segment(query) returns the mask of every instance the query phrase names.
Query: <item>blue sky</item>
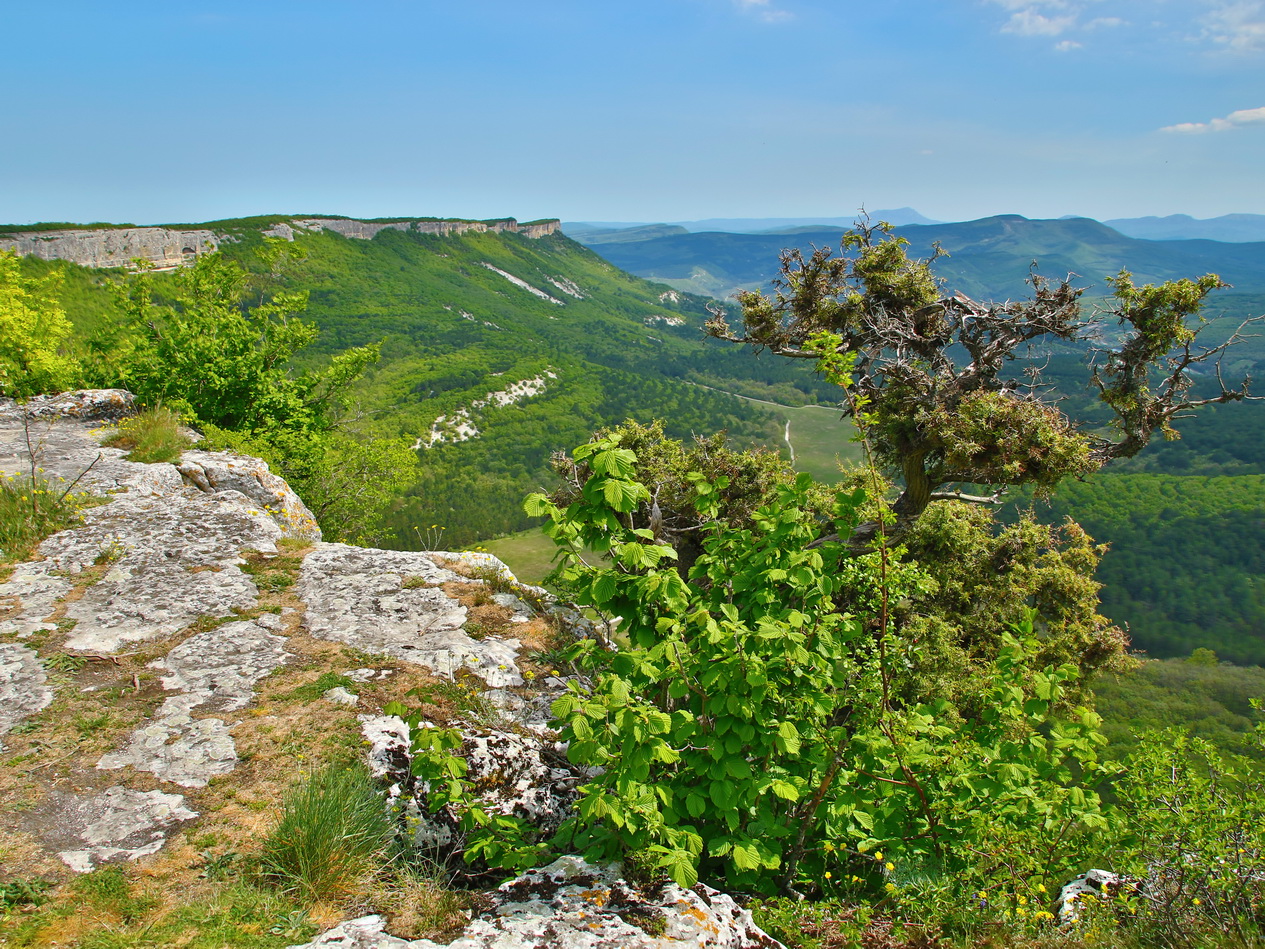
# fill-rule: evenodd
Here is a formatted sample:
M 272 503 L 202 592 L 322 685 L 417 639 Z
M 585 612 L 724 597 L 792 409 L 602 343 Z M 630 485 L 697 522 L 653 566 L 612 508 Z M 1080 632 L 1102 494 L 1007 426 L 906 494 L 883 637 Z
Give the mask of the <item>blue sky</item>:
M 478 0 L 125 3 L 1 0 L 0 221 L 23 224 L 39 220 L 179 222 L 278 212 L 653 221 L 714 217 L 833 216 L 906 205 L 943 221 L 1010 212 L 1033 217 L 1265 213 L 1265 0 Z

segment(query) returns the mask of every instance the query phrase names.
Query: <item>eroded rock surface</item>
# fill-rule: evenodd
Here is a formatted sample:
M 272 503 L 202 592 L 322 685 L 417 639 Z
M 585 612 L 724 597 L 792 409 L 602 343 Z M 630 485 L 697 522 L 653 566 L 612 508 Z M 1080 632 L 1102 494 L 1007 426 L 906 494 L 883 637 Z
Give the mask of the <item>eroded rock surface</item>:
M 134 731 L 125 746 L 102 757 L 95 767 L 107 770 L 131 766 L 183 787 L 203 787 L 214 776 L 231 772 L 239 761 L 228 723 L 216 717 L 193 718 L 194 710 L 228 712 L 242 708 L 250 701 L 256 682 L 286 661 L 285 639 L 272 631 L 281 628 L 280 617 L 266 613 L 254 620 L 232 623 L 193 636 L 151 665 L 171 672 L 162 678 L 164 688 L 183 692 L 166 700 L 152 720 Z
M 714 947 L 722 949 L 777 949 L 782 945 L 756 927 L 749 912 L 738 906 L 732 898 L 701 884 L 687 890 L 672 884 L 657 890 L 644 891 L 621 880 L 615 868 L 597 868 L 576 857 L 563 857 L 549 866 L 524 874 L 490 893 L 492 907 L 473 920 L 460 937 L 446 944 L 449 949 L 673 949 L 677 947 Z M 384 934 L 381 917 L 371 916 L 346 922 L 299 948 L 336 947 L 343 949 L 439 949 L 440 945 L 427 939 L 403 940 Z
M 79 872 L 87 872 L 100 864 L 119 859 L 134 859 L 157 852 L 164 844 L 168 836 L 179 824 L 197 817 L 197 813 L 184 806 L 184 796 L 155 790 L 143 792 L 116 786 L 96 795 L 86 796 L 55 794 L 45 805 L 45 809 L 51 811 L 53 819 L 46 822 L 57 829 L 57 838 L 48 841 L 67 865 Z
M 223 491 L 236 491 L 267 512 L 278 522 L 286 536 L 309 540 L 320 540 L 321 532 L 311 512 L 282 478 L 272 473 L 265 461 L 228 452 L 211 452 L 191 450 L 184 452 L 176 468 L 187 482 L 205 493 L 214 494 Z
M 313 636 L 347 643 L 367 653 L 378 653 L 423 665 L 450 677 L 463 667 L 473 671 L 492 687 L 519 686 L 524 682 L 515 664 L 519 640 L 491 637 L 475 640 L 462 630 L 467 610 L 438 587 L 445 582 L 463 581 L 464 577 L 436 563 L 437 556 L 459 559 L 465 555 L 372 550 L 340 544 L 322 544 L 305 558 L 297 590 L 307 606 L 306 625 Z
M 491 813 L 522 818 L 542 833 L 550 836 L 569 815 L 578 786 L 589 775 L 566 760 L 565 746 L 550 732 L 535 735 L 512 728 L 461 722 L 448 724 L 462 732 L 462 747 L 456 752 L 468 764 L 465 779 L 478 789 L 479 805 Z M 370 767 L 375 776 L 387 783 L 390 795 L 404 813 L 415 846 L 448 859 L 459 859 L 465 844 L 458 815 L 445 808 L 434 814 L 427 801 L 428 783 L 413 773 L 409 724 L 394 716 L 362 716 L 362 731 L 370 745 Z
M 5 748 L 2 737 L 23 720 L 47 707 L 53 701 L 53 692 L 47 685 L 47 676 L 36 652 L 21 645 L 0 643 L 0 752 Z

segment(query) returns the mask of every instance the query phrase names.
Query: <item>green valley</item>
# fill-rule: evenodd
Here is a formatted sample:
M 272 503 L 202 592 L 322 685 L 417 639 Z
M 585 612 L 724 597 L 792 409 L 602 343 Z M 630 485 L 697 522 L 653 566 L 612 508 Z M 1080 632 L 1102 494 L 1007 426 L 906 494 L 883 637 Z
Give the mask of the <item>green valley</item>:
M 584 441 L 594 429 L 624 420 L 664 418 L 674 438 L 728 430 L 737 444 L 777 449 L 819 480 L 832 481 L 839 460 L 855 461 L 859 453 L 837 411 L 838 390 L 802 366 L 703 338 L 709 300 L 628 274 L 544 222 L 508 230 L 491 221 L 442 234 L 443 221 L 348 222 L 337 218 L 271 216 L 184 226 L 222 235 L 220 251 L 251 273 L 251 294 L 308 293 L 304 318 L 320 330 L 313 343 L 295 356 L 294 371 L 314 370 L 352 347 L 381 344 L 381 358 L 355 387 L 338 424 L 362 440 L 414 449 L 422 462 L 405 480 L 376 486 L 390 502 L 365 538 L 396 548 L 457 547 L 523 531 L 533 525 L 520 506 L 527 492 L 554 484 L 550 456 Z M 1159 656 L 1181 656 L 1202 645 L 1238 662 L 1265 662 L 1259 543 L 1262 407 L 1214 406 L 1175 442 L 1162 442 L 1085 484 L 1067 484 L 1038 515 L 1051 522 L 1075 515 L 1098 541 L 1112 544 L 1101 568 L 1105 614 L 1129 627 L 1135 645 Z M 1133 241 L 1093 222 L 999 218 L 966 224 L 902 227 L 910 239 L 939 236 L 953 255 L 936 266 L 980 296 L 1004 296 L 1038 254 L 1047 273 L 1054 267 L 1093 273 L 1131 263 L 1130 253 L 1148 253 L 1133 266 L 1156 279 L 1177 270 L 1189 242 Z M 637 247 L 690 261 L 687 245 L 740 247 L 743 273 L 769 273 L 779 245 L 836 239 L 837 233 L 690 234 L 662 228 L 624 231 L 594 246 L 615 260 Z M 108 347 L 119 313 L 107 285 L 123 273 L 25 257 L 20 266 L 30 276 L 60 275 L 59 296 L 86 353 Z M 1251 263 L 1256 246 L 1204 243 L 1185 269 L 1218 268 L 1256 288 Z M 1070 351 L 1053 354 L 1046 376 L 1075 403 L 1080 402 L 1081 354 Z M 1260 372 L 1265 346 L 1250 339 L 1231 354 L 1229 373 Z M 1245 316 L 1262 299 L 1233 290 L 1214 296 L 1214 305 Z M 523 539 L 526 550 L 525 575 L 543 576 L 543 545 Z M 152 278 L 160 303 L 174 277 L 161 272 Z M 334 227 L 371 234 L 372 238 L 342 236 Z M 294 240 L 264 239 L 269 230 Z

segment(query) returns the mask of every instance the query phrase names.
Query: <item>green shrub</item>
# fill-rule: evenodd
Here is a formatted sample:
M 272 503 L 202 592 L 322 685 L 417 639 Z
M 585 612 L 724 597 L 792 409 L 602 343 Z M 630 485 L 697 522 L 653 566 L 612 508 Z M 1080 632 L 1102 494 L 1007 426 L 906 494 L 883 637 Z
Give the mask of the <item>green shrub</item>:
M 1120 807 L 1112 826 L 1116 836 L 1110 849 L 1117 870 L 1140 882 L 1138 894 L 1122 901 L 1133 922 L 1151 944 L 1166 947 L 1205 945 L 1260 946 L 1265 940 L 1265 874 L 1261 874 L 1265 850 L 1265 768 L 1249 758 L 1224 754 L 1208 741 L 1171 730 L 1147 734 L 1123 763 L 1114 788 Z M 1265 744 L 1265 726 L 1256 727 L 1256 745 Z
M 116 433 L 107 438 L 103 443 L 109 447 L 128 449 L 127 460 L 144 463 L 174 462 L 179 458 L 182 451 L 192 443 L 190 438 L 181 431 L 179 415 L 169 409 L 160 406 L 145 410 L 136 416 L 119 423 Z
M 264 842 L 260 863 L 261 875 L 282 889 L 313 901 L 341 899 L 363 890 L 390 862 L 395 828 L 382 794 L 363 764 L 345 765 L 332 764 L 310 774 L 286 800 L 281 821 Z

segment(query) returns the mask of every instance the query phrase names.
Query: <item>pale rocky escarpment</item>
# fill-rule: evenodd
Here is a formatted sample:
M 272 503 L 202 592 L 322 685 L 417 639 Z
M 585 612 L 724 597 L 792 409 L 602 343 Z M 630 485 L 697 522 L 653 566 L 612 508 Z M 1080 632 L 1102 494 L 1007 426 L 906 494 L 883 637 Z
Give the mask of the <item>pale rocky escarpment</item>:
M 140 227 L 24 232 L 0 237 L 0 252 L 13 251 L 23 256 L 32 256 L 47 260 L 65 260 L 93 268 L 130 267 L 135 259 L 143 259 L 158 269 L 173 269 L 191 261 L 202 254 L 215 251 L 223 238 L 208 229 L 179 230 L 157 227 Z
M 267 235 L 293 241 L 296 230 L 328 231 L 353 239 L 371 239 L 384 230 L 395 230 L 412 233 L 441 236 L 458 236 L 468 233 L 512 233 L 535 239 L 556 234 L 560 229 L 560 220 L 549 220 L 520 225 L 514 218 L 490 221 L 424 220 L 386 222 L 369 222 L 349 219 L 327 218 L 303 218 L 275 225 L 263 233 Z
M 481 682 L 490 719 L 445 722 L 461 730 L 464 754 L 492 809 L 550 828 L 566 817 L 581 779 L 547 724 L 549 701 L 567 682 L 549 675 L 540 689 L 525 690 L 519 633 L 546 607 L 544 591 L 523 587 L 485 597 L 507 617 L 499 634 L 475 628 L 457 590 L 492 579 L 514 583 L 506 566 L 486 554 L 383 551 L 324 542 L 302 502 L 257 459 L 191 450 L 176 464 L 137 464 L 98 444 L 105 428 L 131 410 L 127 392 L 101 391 L 34 399 L 26 407 L 0 402 L 0 471 L 11 477 L 31 470 L 28 436 L 45 478 L 97 494 L 103 503 L 84 509 L 82 524 L 51 536 L 0 585 L 0 735 L 20 744 L 44 727 L 69 692 L 88 691 L 62 672 L 70 659 L 108 670 L 117 659 L 141 652 L 152 683 L 114 690 L 111 708 L 125 715 L 129 701 L 142 702 L 103 749 L 43 760 L 38 745 L 28 745 L 23 807 L 0 810 L 0 832 L 68 875 L 119 861 L 145 860 L 162 850 L 176 833 L 198 827 L 201 794 L 241 772 L 240 727 L 261 709 L 258 692 L 268 677 L 301 666 L 294 658 L 338 642 L 364 655 L 365 668 L 329 667 L 354 685 L 327 691 L 323 701 L 355 707 L 370 745 L 370 761 L 418 840 L 444 847 L 461 847 L 460 833 L 450 815 L 422 813 L 425 790 L 412 775 L 408 725 L 365 703 L 356 692 L 415 668 L 440 679 Z M 501 886 L 454 944 L 458 949 L 548 947 L 776 946 L 731 899 L 705 887 L 641 890 L 621 880 L 616 868 L 595 868 L 568 857 Z M 435 942 L 393 938 L 381 918 L 367 917 L 335 927 L 311 945 L 433 949 Z M 289 553 L 296 563 L 289 605 L 262 612 L 257 575 L 244 568 Z M 548 606 L 581 636 L 587 624 L 576 612 Z
M 216 251 L 221 243 L 232 238 L 205 228 L 112 227 L 20 232 L 0 236 L 0 252 L 10 251 L 47 260 L 63 260 L 94 268 L 132 267 L 138 258 L 160 270 L 170 270 L 192 262 L 199 256 Z M 292 241 L 303 231 L 328 231 L 356 239 L 371 239 L 385 229 L 448 237 L 472 233 L 516 234 L 534 239 L 550 236 L 560 231 L 560 220 L 548 220 L 522 224 L 512 218 L 490 221 L 422 220 L 381 223 L 332 218 L 297 218 L 291 221 L 275 224 L 264 230 L 264 235 Z

